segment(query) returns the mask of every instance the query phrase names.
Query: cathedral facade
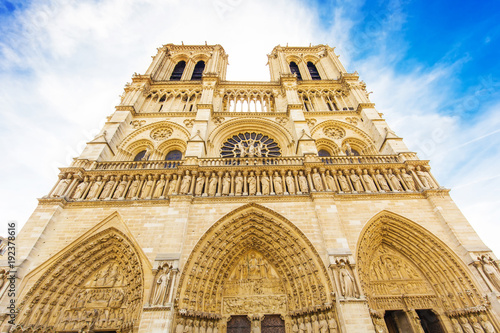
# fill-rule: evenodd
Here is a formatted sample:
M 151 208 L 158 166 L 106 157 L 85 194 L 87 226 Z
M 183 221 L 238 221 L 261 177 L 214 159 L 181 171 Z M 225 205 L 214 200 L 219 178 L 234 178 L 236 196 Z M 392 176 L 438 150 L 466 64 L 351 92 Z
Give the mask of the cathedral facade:
M 220 333 L 463 332 L 500 332 L 500 273 L 498 260 L 482 241 L 430 171 L 429 163 L 410 151 L 377 111 L 357 73 L 347 73 L 331 46 L 275 47 L 268 56 L 270 82 L 226 81 L 228 57 L 221 45 L 167 45 L 161 46 L 145 74 L 133 74 L 132 82 L 126 84 L 121 101 L 102 129 L 70 166 L 61 168 L 58 182 L 43 198 L 17 238 L 17 288 L 15 325 L 9 324 L 7 283 L 2 283 L 2 332 L 131 332 Z

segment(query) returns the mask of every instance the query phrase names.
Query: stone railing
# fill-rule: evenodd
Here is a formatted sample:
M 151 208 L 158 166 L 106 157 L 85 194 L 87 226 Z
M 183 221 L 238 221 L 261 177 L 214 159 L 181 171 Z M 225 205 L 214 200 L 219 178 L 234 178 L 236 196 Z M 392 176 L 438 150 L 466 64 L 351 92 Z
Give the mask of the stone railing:
M 174 195 L 190 195 L 202 197 L 235 196 L 259 196 L 302 195 L 314 192 L 332 192 L 338 194 L 358 194 L 418 192 L 430 189 L 439 189 L 439 185 L 429 171 L 427 161 L 412 160 L 410 156 L 353 156 L 319 157 L 310 155 L 303 157 L 260 158 L 207 158 L 199 159 L 190 157 L 178 162 L 156 161 L 124 162 L 99 162 L 75 163 L 72 167 L 64 169 L 60 175 L 60 179 L 49 194 L 49 198 L 63 197 L 70 201 L 95 200 L 117 200 L 164 199 Z

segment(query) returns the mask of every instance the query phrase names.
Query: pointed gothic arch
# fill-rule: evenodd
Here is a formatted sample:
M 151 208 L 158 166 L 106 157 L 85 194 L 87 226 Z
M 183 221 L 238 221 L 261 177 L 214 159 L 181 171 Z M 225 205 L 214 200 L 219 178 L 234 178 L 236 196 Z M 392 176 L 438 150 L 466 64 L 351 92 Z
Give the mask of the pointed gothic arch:
M 455 320 L 461 316 L 479 316 L 488 313 L 483 298 L 471 273 L 461 259 L 440 239 L 420 225 L 400 215 L 387 211 L 382 211 L 369 220 L 360 234 L 357 246 L 357 265 L 361 284 L 367 297 L 375 325 L 384 325 L 384 312 L 404 311 L 409 314 L 413 326 L 420 321 L 416 310 L 429 310 L 439 317 L 447 329 L 451 329 L 451 323 L 448 318 Z
M 50 260 L 26 276 L 27 281 L 31 276 L 37 279 L 19 305 L 20 312 L 17 321 L 17 327 L 24 331 L 40 330 L 41 332 L 60 331 L 76 331 L 92 329 L 111 331 L 131 332 L 138 327 L 144 296 L 144 272 L 143 265 L 144 259 L 136 245 L 121 231 L 113 226 L 79 240 L 68 246 Z M 103 223 L 113 219 L 115 214 L 106 219 Z
M 200 239 L 191 253 L 183 269 L 177 292 L 177 296 L 179 313 L 183 315 L 199 315 L 209 318 L 232 315 L 252 314 L 252 307 L 254 312 L 298 316 L 302 314 L 326 311 L 333 312 L 332 285 L 324 264 L 314 247 L 307 238 L 295 225 L 279 214 L 258 204 L 253 203 L 245 205 L 226 215 L 213 225 Z M 268 265 L 265 271 L 269 276 L 264 280 L 275 281 L 279 285 L 275 291 L 271 285 L 258 287 L 262 295 L 248 294 L 239 301 L 233 297 L 239 293 L 231 294 L 231 281 L 238 280 L 239 286 L 253 285 L 251 274 L 263 274 L 257 263 L 260 260 L 262 266 Z

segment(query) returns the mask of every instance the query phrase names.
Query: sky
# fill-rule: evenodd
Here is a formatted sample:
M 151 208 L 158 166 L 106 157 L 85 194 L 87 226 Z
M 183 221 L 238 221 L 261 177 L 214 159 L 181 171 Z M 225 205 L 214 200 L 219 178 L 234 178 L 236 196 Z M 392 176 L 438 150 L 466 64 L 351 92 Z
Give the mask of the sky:
M 433 173 L 442 186 L 453 189 L 450 194 L 487 246 L 500 256 L 500 168 L 500 3 L 496 1 L 390 1 L 210 0 L 206 1 L 154 0 L 0 0 L 0 147 L 3 157 L 0 166 L 0 222 L 4 230 L 8 221 L 16 221 L 20 228 L 36 207 L 37 199 L 48 193 L 57 180 L 58 168 L 69 165 L 98 132 L 119 101 L 119 96 L 134 72 L 144 73 L 158 47 L 167 43 L 204 44 L 221 44 L 229 55 L 228 80 L 269 81 L 267 54 L 277 45 L 303 46 L 325 44 L 332 46 L 349 73 L 356 71 L 366 83 L 371 99 L 393 129 L 420 158 L 429 160 Z

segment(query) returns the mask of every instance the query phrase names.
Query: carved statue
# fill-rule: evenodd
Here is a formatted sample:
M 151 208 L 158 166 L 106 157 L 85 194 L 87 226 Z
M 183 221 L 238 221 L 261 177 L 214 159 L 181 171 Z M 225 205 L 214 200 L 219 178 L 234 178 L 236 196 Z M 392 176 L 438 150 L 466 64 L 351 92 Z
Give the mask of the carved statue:
M 98 176 L 97 180 L 93 183 L 87 196 L 87 199 L 90 200 L 97 199 L 98 195 L 98 192 L 102 184 L 102 177 L 100 176 Z
M 201 171 L 196 179 L 195 195 L 197 196 L 201 196 L 202 195 L 203 187 L 205 182 L 205 178 L 202 172 Z
M 322 333 L 328 333 L 329 331 L 328 323 L 324 315 L 325 314 L 320 314 L 319 317 L 319 332 Z
M 263 173 L 260 180 L 261 180 L 261 193 L 264 195 L 269 195 L 270 191 L 270 181 L 265 171 L 263 171 Z
M 347 298 L 350 297 L 357 297 L 355 289 L 355 282 L 353 277 L 350 273 L 346 267 L 346 264 L 342 261 L 340 264 L 339 275 L 341 283 L 342 291 L 342 295 Z
M 99 198 L 102 199 L 109 199 L 111 196 L 111 192 L 115 184 L 114 176 L 111 176 L 110 179 L 105 185 L 102 192 L 101 193 Z
M 222 180 L 222 195 L 226 196 L 229 195 L 231 184 L 231 178 L 228 172 L 226 172 L 225 175 Z
M 363 192 L 364 190 L 361 181 L 360 177 L 355 173 L 355 170 L 351 170 L 351 173 L 350 178 L 352 182 L 354 189 L 357 192 Z
M 485 256 L 480 257 L 480 262 L 482 266 L 484 272 L 486 276 L 494 287 L 499 291 L 500 291 L 500 273 L 498 267 L 494 264 L 494 260 L 492 258 Z
M 318 172 L 316 168 L 313 169 L 312 180 L 316 191 L 323 191 L 323 186 L 321 176 Z
M 84 193 L 87 188 L 89 184 L 88 178 L 89 177 L 85 176 L 83 182 L 78 185 L 72 197 L 72 199 L 81 199 L 82 194 Z
M 488 333 L 494 333 L 496 332 L 492 324 L 488 319 L 486 315 L 482 314 L 481 316 L 480 314 L 481 323 L 482 327 L 483 327 L 485 332 Z
M 250 332 L 255 333 L 260 333 L 261 331 L 260 322 L 257 320 L 253 320 L 252 323 L 252 331 Z
M 345 152 L 347 156 L 349 156 L 353 155 L 353 152 L 351 147 L 349 143 L 346 143 L 345 146 Z
M 334 317 L 333 313 L 329 313 L 328 316 L 328 322 L 329 332 L 332 333 L 337 333 L 337 323 L 335 318 Z
M 172 195 L 176 190 L 178 179 L 177 180 L 177 175 L 174 174 L 173 177 L 174 178 L 170 181 L 167 193 L 168 195 Z
M 211 321 L 209 321 L 207 327 L 206 333 L 213 333 L 213 322 Z
M 367 187 L 367 191 L 372 192 L 376 192 L 378 191 L 376 186 L 372 178 L 368 173 L 368 170 L 365 169 L 364 168 L 362 177 Z
M 327 190 L 330 191 L 336 192 L 337 191 L 337 187 L 335 184 L 335 180 L 333 176 L 331 175 L 330 170 L 326 170 L 326 173 L 325 178 Z
M 320 333 L 319 330 L 319 321 L 317 319 L 316 315 L 312 315 L 311 317 L 312 331 L 314 333 Z
M 287 175 L 285 179 L 285 180 L 287 187 L 289 193 L 291 194 L 295 194 L 295 180 L 293 176 L 291 171 L 288 171 Z
M 451 320 L 455 333 L 463 333 L 463 330 L 460 324 L 456 318 L 451 318 Z
M 139 176 L 137 175 L 136 174 L 135 178 L 131 184 L 128 191 L 127 198 L 133 198 L 137 197 L 138 192 L 140 183 Z
M 309 191 L 309 189 L 307 179 L 304 174 L 302 170 L 300 171 L 299 172 L 298 180 L 300 191 L 300 192 L 304 193 L 308 193 Z
M 184 318 L 179 318 L 177 324 L 175 331 L 175 333 L 183 333 L 184 331 Z
M 281 195 L 283 194 L 283 190 L 282 179 L 280 175 L 279 175 L 277 171 L 276 170 L 273 179 L 274 190 L 277 195 Z
M 248 142 L 247 153 L 248 157 L 253 158 L 251 157 L 255 157 L 256 151 L 255 144 L 255 140 L 251 140 Z
M 420 180 L 422 184 L 424 189 L 428 189 L 432 188 L 432 182 L 427 172 L 423 171 L 422 170 L 420 166 L 417 166 L 416 169 L 416 173 Z
M 299 333 L 299 329 L 297 321 L 297 319 L 292 319 L 292 333 Z
M 474 333 L 474 330 L 468 321 L 465 317 L 460 317 L 461 325 L 464 332 L 465 333 Z
M 182 180 L 181 186 L 180 189 L 180 194 L 186 194 L 189 192 L 189 188 L 191 183 L 191 178 L 192 178 L 189 172 L 189 170 L 186 170 L 186 173 Z
M 247 155 L 247 151 L 245 146 L 244 145 L 242 141 L 240 141 L 239 143 L 238 141 L 237 147 L 240 151 L 240 156 L 238 157 L 245 157 Z M 235 156 L 233 157 L 237 157 L 235 152 Z
M 401 175 L 406 184 L 408 189 L 411 191 L 416 191 L 416 188 L 415 183 L 412 176 L 411 175 L 407 173 L 405 169 L 403 169 Z
M 164 187 L 166 182 L 165 179 L 164 175 L 162 174 L 160 177 L 160 178 L 156 183 L 155 189 L 152 197 L 154 198 L 158 198 L 162 196 Z
M 216 173 L 212 173 L 210 180 L 209 178 L 209 182 L 208 195 L 211 196 L 215 196 L 217 188 L 218 180 L 216 175 L 214 174 Z
M 387 333 L 387 331 L 384 320 L 379 318 L 373 318 L 374 325 L 375 327 L 375 331 L 378 333 Z
M 54 197 L 61 197 L 64 193 L 70 183 L 72 176 L 70 173 L 65 179 L 61 179 L 59 182 L 52 195 Z
M 338 176 L 337 176 L 340 186 L 341 190 L 344 192 L 350 192 L 350 188 L 349 186 L 346 178 L 343 174 L 341 170 L 338 171 Z
M 200 323 L 200 333 L 206 333 L 206 321 L 202 320 Z
M 382 174 L 381 175 L 379 170 L 376 170 L 375 179 L 376 177 L 377 182 L 378 182 L 380 187 L 383 191 L 388 192 L 390 191 L 390 189 L 386 181 L 384 176 Z
M 257 144 L 256 149 L 256 155 L 257 157 L 261 157 L 263 156 L 262 151 L 264 147 L 263 143 L 260 140 Z
M 163 305 L 167 296 L 168 296 L 168 291 L 170 279 L 171 271 L 170 267 L 168 265 L 164 265 L 157 280 L 156 279 L 156 284 L 152 301 L 152 305 Z
M 145 154 L 144 155 L 141 159 L 141 161 L 147 161 L 149 158 L 152 152 L 152 150 L 151 146 L 148 145 L 146 148 Z
M 303 318 L 298 318 L 299 326 L 298 324 L 299 332 L 300 333 L 305 333 L 306 329 L 305 324 L 303 321 Z
M 154 180 L 153 180 L 151 175 L 148 175 L 148 179 L 144 186 L 143 187 L 141 193 L 141 199 L 145 199 L 146 198 L 151 197 L 151 192 L 153 188 L 154 184 Z
M 195 319 L 193 325 L 193 333 L 199 333 L 200 329 L 200 325 L 198 324 L 200 324 L 199 320 Z
M 387 174 L 388 178 L 392 185 L 394 191 L 402 191 L 403 189 L 399 180 L 396 175 L 393 174 L 392 169 L 389 169 Z
M 243 186 L 244 179 L 243 178 L 241 172 L 238 172 L 237 176 L 235 178 L 235 195 L 240 195 L 242 194 Z
M 184 333 L 192 333 L 193 330 L 192 325 L 193 321 L 192 319 L 188 319 L 186 322 L 186 323 L 184 327 Z
M 474 316 L 471 316 L 470 319 L 471 324 L 472 322 L 472 326 L 473 328 L 475 333 L 484 333 L 484 330 L 482 326 Z
M 248 182 L 248 189 L 249 195 L 255 195 L 256 193 L 256 179 L 254 175 L 254 174 L 253 170 L 250 174 L 250 175 L 247 180 Z

